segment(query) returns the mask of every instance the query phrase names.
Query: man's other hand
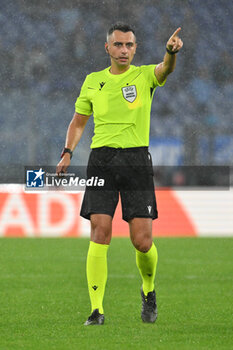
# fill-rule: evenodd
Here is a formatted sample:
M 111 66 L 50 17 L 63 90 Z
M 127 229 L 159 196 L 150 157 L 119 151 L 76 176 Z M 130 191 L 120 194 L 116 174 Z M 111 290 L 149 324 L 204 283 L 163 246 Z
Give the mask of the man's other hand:
M 56 172 L 58 176 L 62 176 L 62 174 L 66 173 L 68 166 L 69 168 L 70 162 L 70 155 L 69 153 L 65 153 L 61 160 L 60 161 L 57 165 L 56 170 Z

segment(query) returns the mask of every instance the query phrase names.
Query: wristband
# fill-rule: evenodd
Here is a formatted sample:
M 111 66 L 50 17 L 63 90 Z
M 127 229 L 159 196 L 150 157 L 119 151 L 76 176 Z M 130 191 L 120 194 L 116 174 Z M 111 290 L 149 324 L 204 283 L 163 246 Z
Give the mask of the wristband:
M 179 52 L 179 50 L 175 51 L 170 51 L 166 46 L 166 50 L 168 54 L 173 55 Z
M 61 157 L 62 159 L 65 153 L 69 153 L 70 155 L 70 160 L 72 158 L 73 152 L 72 153 L 71 149 L 67 148 L 63 148 L 61 155 Z

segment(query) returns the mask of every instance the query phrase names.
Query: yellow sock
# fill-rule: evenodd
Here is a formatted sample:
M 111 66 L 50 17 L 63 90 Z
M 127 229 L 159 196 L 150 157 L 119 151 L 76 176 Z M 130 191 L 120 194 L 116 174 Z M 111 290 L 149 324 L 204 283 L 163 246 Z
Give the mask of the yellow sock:
M 141 252 L 136 249 L 136 263 L 143 281 L 143 291 L 146 297 L 149 292 L 152 292 L 154 289 L 154 283 L 158 256 L 156 247 L 153 242 L 152 245 L 149 251 L 145 253 Z
M 109 245 L 100 244 L 90 241 L 89 250 L 88 250 L 86 270 L 89 294 L 91 302 L 92 311 L 95 309 L 99 309 L 99 311 L 102 315 L 104 313 L 103 308 L 103 301 L 105 289 L 107 278 L 107 252 Z

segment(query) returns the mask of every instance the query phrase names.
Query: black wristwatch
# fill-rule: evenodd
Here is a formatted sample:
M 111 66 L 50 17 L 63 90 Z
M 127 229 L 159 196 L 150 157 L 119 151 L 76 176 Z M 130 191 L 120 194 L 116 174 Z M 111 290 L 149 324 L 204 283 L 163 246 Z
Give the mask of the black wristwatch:
M 170 51 L 166 46 L 166 50 L 168 54 L 173 55 L 179 52 L 179 50 L 175 51 Z
M 71 149 L 67 148 L 63 148 L 61 155 L 61 157 L 62 159 L 65 153 L 69 153 L 70 155 L 70 160 L 72 158 L 73 152 L 72 153 Z

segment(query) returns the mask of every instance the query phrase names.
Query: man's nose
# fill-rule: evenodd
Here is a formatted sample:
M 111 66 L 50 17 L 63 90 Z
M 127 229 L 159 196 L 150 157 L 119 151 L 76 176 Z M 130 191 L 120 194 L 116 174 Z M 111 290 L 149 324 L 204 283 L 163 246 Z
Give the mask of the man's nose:
M 122 45 L 122 48 L 121 53 L 123 54 L 127 54 L 127 49 L 126 45 Z

